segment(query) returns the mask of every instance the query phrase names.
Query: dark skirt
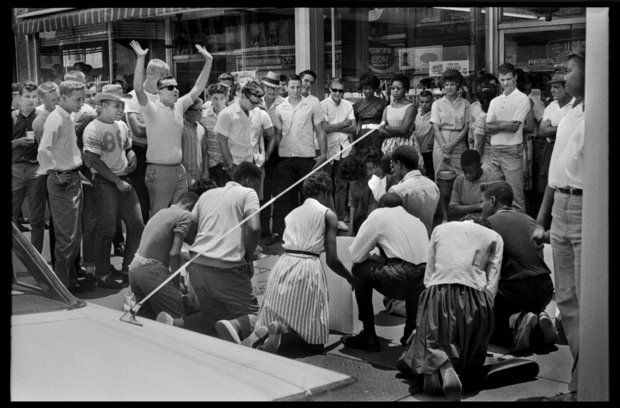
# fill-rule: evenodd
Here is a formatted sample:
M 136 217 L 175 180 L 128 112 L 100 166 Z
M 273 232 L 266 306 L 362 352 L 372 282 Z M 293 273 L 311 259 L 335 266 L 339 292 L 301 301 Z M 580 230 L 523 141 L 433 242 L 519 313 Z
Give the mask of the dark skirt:
M 420 375 L 433 373 L 447 361 L 451 361 L 456 371 L 464 382 L 478 381 L 481 374 L 481 369 L 485 361 L 489 340 L 494 328 L 494 315 L 492 302 L 487 293 L 459 284 L 446 284 L 442 285 L 432 285 L 424 290 L 420 298 L 417 316 L 417 330 L 414 334 L 400 360 L 410 368 L 412 373 Z

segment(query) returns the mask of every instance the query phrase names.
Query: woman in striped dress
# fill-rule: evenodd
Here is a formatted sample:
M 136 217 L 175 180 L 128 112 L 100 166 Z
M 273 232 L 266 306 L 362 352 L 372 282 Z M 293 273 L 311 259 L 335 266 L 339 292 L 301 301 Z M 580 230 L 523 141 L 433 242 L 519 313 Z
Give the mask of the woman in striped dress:
M 289 213 L 285 219 L 286 227 L 283 236 L 285 253 L 280 257 L 270 274 L 265 295 L 255 327 L 269 326 L 269 336 L 262 349 L 266 351 L 276 352 L 280 344 L 282 334 L 287 333 L 298 336 L 308 344 L 321 348 L 328 341 L 329 323 L 327 283 L 319 256 L 325 250 L 327 265 L 351 284 L 353 275 L 343 266 L 337 255 L 336 238 L 338 221 L 336 214 L 325 205 L 330 202 L 332 180 L 325 172 L 317 172 L 303 182 L 303 193 L 306 199 L 302 205 Z

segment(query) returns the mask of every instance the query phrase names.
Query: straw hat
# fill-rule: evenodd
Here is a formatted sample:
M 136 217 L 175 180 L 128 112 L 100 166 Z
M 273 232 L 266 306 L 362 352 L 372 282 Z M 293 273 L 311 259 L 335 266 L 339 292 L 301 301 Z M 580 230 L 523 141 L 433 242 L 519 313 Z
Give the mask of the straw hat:
M 280 76 L 276 73 L 272 71 L 269 71 L 265 77 L 263 77 L 261 83 L 269 87 L 275 88 L 279 88 L 279 78 Z

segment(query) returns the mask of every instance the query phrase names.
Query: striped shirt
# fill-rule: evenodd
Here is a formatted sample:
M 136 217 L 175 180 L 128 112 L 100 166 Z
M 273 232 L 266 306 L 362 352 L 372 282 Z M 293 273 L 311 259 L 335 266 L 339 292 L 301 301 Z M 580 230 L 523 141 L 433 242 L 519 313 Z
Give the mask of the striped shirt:
M 219 140 L 217 134 L 214 130 L 217 122 L 217 118 L 218 114 L 215 112 L 210 104 L 205 107 L 202 117 L 200 121 L 206 132 L 206 137 L 207 153 L 209 157 L 209 169 L 221 163 L 225 163 L 220 150 Z

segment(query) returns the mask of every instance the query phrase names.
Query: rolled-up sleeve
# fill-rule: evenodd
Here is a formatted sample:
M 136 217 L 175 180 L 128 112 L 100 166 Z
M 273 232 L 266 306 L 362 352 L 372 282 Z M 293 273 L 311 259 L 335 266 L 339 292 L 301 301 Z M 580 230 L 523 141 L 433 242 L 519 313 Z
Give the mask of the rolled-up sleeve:
M 486 270 L 487 280 L 487 284 L 484 290 L 494 299 L 497 292 L 500 276 L 500 272 L 503 254 L 503 247 L 504 245 L 503 240 L 499 234 L 496 234 L 495 245 L 491 249 Z
M 353 263 L 358 263 L 364 260 L 371 250 L 375 248 L 377 243 L 377 236 L 376 227 L 374 223 L 375 219 L 371 214 L 361 226 L 354 240 L 349 248 L 350 258 Z

